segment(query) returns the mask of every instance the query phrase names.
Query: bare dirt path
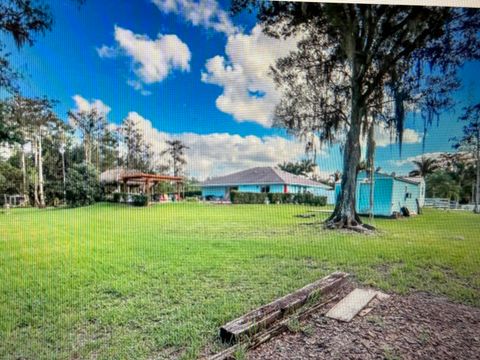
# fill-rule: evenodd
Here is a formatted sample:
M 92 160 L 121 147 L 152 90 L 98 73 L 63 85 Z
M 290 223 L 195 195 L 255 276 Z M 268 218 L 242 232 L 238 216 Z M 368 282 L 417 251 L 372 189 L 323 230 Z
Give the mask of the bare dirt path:
M 371 311 L 363 317 L 358 316 L 349 323 L 342 323 L 325 317 L 319 313 L 299 324 L 292 324 L 289 331 L 254 350 L 248 352 L 248 359 L 391 359 L 480 359 L 480 309 L 452 303 L 442 298 L 419 293 L 406 296 L 393 295 L 388 299 L 377 303 Z

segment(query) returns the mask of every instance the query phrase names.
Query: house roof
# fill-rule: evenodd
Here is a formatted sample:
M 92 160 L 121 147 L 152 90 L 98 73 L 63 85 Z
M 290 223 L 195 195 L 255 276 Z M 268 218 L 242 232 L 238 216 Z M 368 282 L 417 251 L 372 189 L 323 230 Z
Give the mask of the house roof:
M 404 177 L 397 177 L 397 179 L 406 181 L 411 182 L 418 184 L 422 183 L 424 180 L 424 178 L 422 177 L 410 177 L 406 176 Z
M 381 177 L 388 178 L 392 178 L 399 181 L 406 182 L 411 184 L 418 185 L 425 181 L 423 177 L 416 177 L 400 176 L 396 176 L 394 175 L 381 172 L 375 172 L 376 176 L 380 175 Z M 341 184 L 341 180 L 339 180 L 335 182 L 336 186 Z
M 227 175 L 206 180 L 200 185 L 205 187 L 218 186 L 231 186 L 255 184 L 256 185 L 271 185 L 275 184 L 308 186 L 315 187 L 320 187 L 326 189 L 332 189 L 329 186 L 309 179 L 305 177 L 296 175 L 286 172 L 274 167 L 257 167 L 253 168 Z
M 391 178 L 395 180 L 404 182 L 416 185 L 418 185 L 423 182 L 423 178 L 421 177 L 396 176 L 395 174 L 390 174 L 382 172 L 375 172 L 375 177 Z M 357 175 L 358 177 L 361 173 L 364 174 L 367 172 L 363 171 Z M 341 181 L 337 181 L 337 183 L 341 183 Z

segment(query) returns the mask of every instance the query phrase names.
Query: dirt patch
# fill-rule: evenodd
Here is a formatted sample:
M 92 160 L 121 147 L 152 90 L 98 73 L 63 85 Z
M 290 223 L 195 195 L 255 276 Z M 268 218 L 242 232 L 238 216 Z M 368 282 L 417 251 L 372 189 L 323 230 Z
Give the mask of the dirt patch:
M 320 312 L 271 341 L 248 353 L 248 359 L 451 359 L 480 359 L 480 309 L 452 303 L 445 299 L 431 296 L 427 294 L 413 294 L 408 296 L 393 295 L 388 299 L 377 303 L 369 313 L 363 317 L 358 316 L 349 323 L 343 323 L 324 317 Z

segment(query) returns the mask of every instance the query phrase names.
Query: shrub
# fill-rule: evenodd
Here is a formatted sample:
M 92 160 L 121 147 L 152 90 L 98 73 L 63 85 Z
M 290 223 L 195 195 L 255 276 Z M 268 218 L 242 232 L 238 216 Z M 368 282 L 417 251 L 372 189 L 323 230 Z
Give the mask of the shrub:
M 268 194 L 264 193 L 240 192 L 232 191 L 230 195 L 230 199 L 232 203 L 237 204 L 263 204 L 267 201 L 267 195 Z
M 323 206 L 327 205 L 327 197 L 325 196 L 317 196 L 317 202 L 318 200 L 317 206 Z
M 284 193 L 268 193 L 268 198 L 270 203 L 275 204 L 289 204 L 294 202 L 294 194 Z
M 300 193 L 296 194 L 284 193 L 269 193 L 268 196 L 270 203 L 275 204 L 293 204 L 291 203 L 318 206 L 325 206 L 328 199 L 324 196 L 316 196 L 310 193 Z
M 232 191 L 230 195 L 230 199 L 233 204 L 261 204 L 265 203 L 267 199 L 271 204 L 293 204 L 291 203 L 317 206 L 325 206 L 327 201 L 326 196 L 316 196 L 310 193 L 288 194 L 290 193 L 260 193 L 242 192 Z
M 71 206 L 82 206 L 89 205 L 101 199 L 101 188 L 98 179 L 98 173 L 93 166 L 85 164 L 74 164 L 68 171 L 66 178 L 66 193 L 67 203 Z
M 284 194 L 278 193 L 268 193 L 267 195 L 270 203 L 273 204 L 280 204 L 284 202 L 283 196 L 282 195 Z
M 121 202 L 123 197 L 123 193 L 117 192 L 115 193 L 113 193 L 113 202 L 118 203 L 120 203 Z
M 193 191 L 185 191 L 184 193 L 184 197 L 187 198 L 194 197 L 198 197 L 202 196 L 202 194 L 201 190 L 197 190 Z
M 148 196 L 147 195 L 139 194 L 135 194 L 133 195 L 132 196 L 132 204 L 135 206 L 148 206 L 149 200 Z
M 230 194 L 230 201 L 234 204 L 236 204 L 238 200 L 237 201 L 238 193 L 237 191 L 231 191 Z M 209 200 L 207 195 L 206 199 Z

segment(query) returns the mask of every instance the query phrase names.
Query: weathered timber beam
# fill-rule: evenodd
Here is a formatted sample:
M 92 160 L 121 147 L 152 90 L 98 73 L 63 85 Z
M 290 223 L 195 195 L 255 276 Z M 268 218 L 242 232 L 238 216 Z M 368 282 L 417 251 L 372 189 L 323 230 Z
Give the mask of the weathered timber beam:
M 243 336 L 250 336 L 268 327 L 273 323 L 291 313 L 305 304 L 310 297 L 318 295 L 322 297 L 325 297 L 342 287 L 347 281 L 348 274 L 341 272 L 336 272 L 294 292 L 256 309 L 226 324 L 220 328 L 220 336 L 223 342 L 235 343 Z
M 324 301 L 306 309 L 290 317 L 283 319 L 271 327 L 260 332 L 247 339 L 244 343 L 240 342 L 220 352 L 209 357 L 207 360 L 233 360 L 236 351 L 243 347 L 246 350 L 254 349 L 257 347 L 288 330 L 289 321 L 295 320 L 302 321 L 308 318 L 312 313 L 316 312 L 329 303 L 339 299 L 339 295 L 333 295 Z

